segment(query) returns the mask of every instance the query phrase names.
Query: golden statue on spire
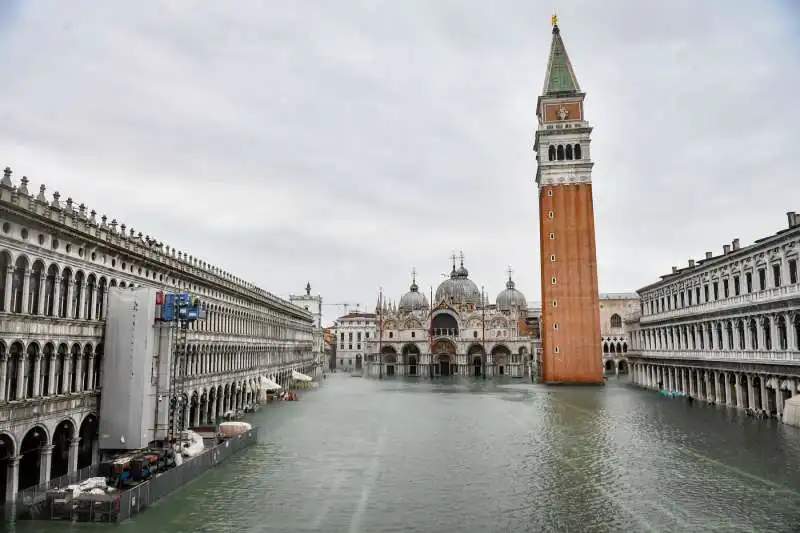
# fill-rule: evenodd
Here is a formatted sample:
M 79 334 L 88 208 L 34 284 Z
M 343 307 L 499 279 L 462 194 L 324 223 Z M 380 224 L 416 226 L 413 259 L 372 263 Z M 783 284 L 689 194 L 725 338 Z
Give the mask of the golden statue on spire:
M 558 24 L 558 18 L 557 14 L 553 14 L 551 17 L 551 25 L 553 26 L 557 26 Z

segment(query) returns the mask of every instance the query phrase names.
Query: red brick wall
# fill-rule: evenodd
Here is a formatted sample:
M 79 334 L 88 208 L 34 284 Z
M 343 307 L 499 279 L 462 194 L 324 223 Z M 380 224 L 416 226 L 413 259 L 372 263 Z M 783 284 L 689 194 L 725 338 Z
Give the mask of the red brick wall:
M 547 383 L 603 383 L 600 335 L 599 301 L 594 220 L 591 183 L 574 185 L 544 186 L 540 189 L 540 236 L 542 291 L 542 378 Z M 555 234 L 555 239 L 548 238 L 551 232 Z M 554 324 L 558 324 L 558 331 L 554 330 Z M 557 345 L 559 353 L 553 352 Z M 550 261 L 555 254 L 555 262 Z

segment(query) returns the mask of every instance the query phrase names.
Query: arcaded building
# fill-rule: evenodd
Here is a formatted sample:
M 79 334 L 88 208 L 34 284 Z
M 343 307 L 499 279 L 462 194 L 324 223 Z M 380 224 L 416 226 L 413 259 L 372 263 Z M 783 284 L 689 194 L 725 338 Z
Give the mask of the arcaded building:
M 45 185 L 31 192 L 27 178 L 13 179 L 11 169 L 5 169 L 0 186 L 0 398 L 0 502 L 12 497 L 15 492 L 92 464 L 97 450 L 98 398 L 115 391 L 100 391 L 104 360 L 115 355 L 104 351 L 104 322 L 108 306 L 108 290 L 113 287 L 155 287 L 168 292 L 189 292 L 200 297 L 207 318 L 194 323 L 190 332 L 184 380 L 192 425 L 209 423 L 222 414 L 221 409 L 239 408 L 253 401 L 265 376 L 282 381 L 293 369 L 311 375 L 316 372 L 312 350 L 313 314 L 219 267 L 159 242 L 112 218 L 100 214 L 57 193 L 46 195 Z
M 600 293 L 600 324 L 603 368 L 606 376 L 614 375 L 627 374 L 629 369 L 627 354 L 631 345 L 630 337 L 628 332 L 630 320 L 638 316 L 640 308 L 638 295 L 634 293 Z
M 657 281 L 639 290 L 641 316 L 630 321 L 632 348 L 628 353 L 634 382 L 642 386 L 681 392 L 699 399 L 740 409 L 753 409 L 781 416 L 785 400 L 798 394 L 800 383 L 800 286 L 798 282 L 798 264 L 800 249 L 800 216 L 790 211 L 784 229 L 742 247 L 738 238 L 723 246 L 720 254 L 709 252 L 700 260 L 690 259 L 684 267 L 675 266 Z

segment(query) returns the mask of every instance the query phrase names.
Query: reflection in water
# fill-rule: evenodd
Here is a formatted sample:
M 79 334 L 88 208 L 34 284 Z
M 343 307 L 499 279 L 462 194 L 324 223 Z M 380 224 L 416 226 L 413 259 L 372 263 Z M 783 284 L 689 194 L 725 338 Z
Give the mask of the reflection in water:
M 150 533 L 271 531 L 378 532 L 564 531 L 591 532 L 646 531 L 791 531 L 800 524 L 799 431 L 772 422 L 747 418 L 732 411 L 670 399 L 615 384 L 602 388 L 549 388 L 510 381 L 499 386 L 489 381 L 406 382 L 390 380 L 376 381 L 334 375 L 321 389 L 304 394 L 300 402 L 269 405 L 253 417 L 262 427 L 262 442 L 123 526 Z M 18 524 L 18 531 L 64 531 L 64 524 Z

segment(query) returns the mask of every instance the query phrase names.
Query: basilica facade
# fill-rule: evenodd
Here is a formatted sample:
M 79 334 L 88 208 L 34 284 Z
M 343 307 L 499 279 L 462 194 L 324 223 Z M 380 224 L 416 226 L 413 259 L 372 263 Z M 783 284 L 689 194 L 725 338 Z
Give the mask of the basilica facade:
M 462 258 L 458 268 L 454 258 L 449 278 L 442 282 L 431 296 L 431 301 L 418 287 L 415 276 L 407 292 L 395 303 L 381 297 L 376 309 L 378 333 L 367 341 L 365 363 L 365 375 L 372 377 L 406 376 L 410 377 L 485 376 L 489 377 L 506 376 L 521 378 L 537 372 L 536 354 L 540 344 L 539 313 L 529 309 L 524 294 L 517 289 L 510 273 L 504 290 L 499 293 L 492 305 L 481 289 L 470 278 Z

